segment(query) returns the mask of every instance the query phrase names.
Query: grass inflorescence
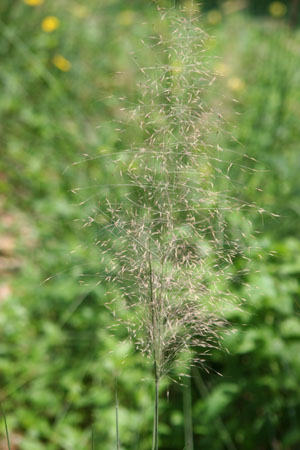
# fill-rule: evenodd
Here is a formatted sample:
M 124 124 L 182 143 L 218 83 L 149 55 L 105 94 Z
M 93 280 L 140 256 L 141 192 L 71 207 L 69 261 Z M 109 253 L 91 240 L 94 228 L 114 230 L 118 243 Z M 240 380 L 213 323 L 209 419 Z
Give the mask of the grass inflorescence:
M 207 94 L 217 77 L 210 69 L 210 61 L 206 54 L 208 36 L 198 25 L 198 18 L 190 13 L 160 10 L 163 31 L 158 30 L 143 43 L 149 53 L 153 53 L 156 63 L 146 66 L 134 55 L 134 62 L 140 74 L 140 80 L 137 87 L 140 99 L 134 104 L 123 98 L 124 106 L 120 108 L 119 130 L 121 143 L 128 130 L 131 137 L 130 147 L 120 152 L 114 162 L 117 182 L 111 185 L 111 194 L 96 208 L 86 224 L 101 223 L 101 237 L 96 241 L 101 253 L 109 256 L 105 272 L 105 280 L 118 288 L 123 298 L 120 320 L 127 328 L 136 348 L 152 360 L 155 385 L 155 402 L 153 450 L 158 448 L 159 385 L 162 377 L 171 374 L 174 368 L 181 365 L 183 375 L 191 362 L 203 367 L 211 349 L 221 347 L 222 331 L 232 331 L 224 314 L 227 308 L 239 308 L 242 301 L 231 289 L 232 283 L 241 282 L 248 271 L 249 249 L 245 244 L 246 233 L 252 233 L 251 220 L 245 215 L 245 226 L 235 227 L 232 218 L 258 208 L 246 200 L 246 186 L 235 186 L 232 173 L 247 172 L 247 156 L 222 148 L 220 137 L 223 126 L 222 115 L 208 105 Z M 113 186 L 121 186 L 125 191 L 121 201 L 113 198 Z M 117 313 L 115 305 L 109 306 Z M 235 265 L 237 258 L 241 263 Z

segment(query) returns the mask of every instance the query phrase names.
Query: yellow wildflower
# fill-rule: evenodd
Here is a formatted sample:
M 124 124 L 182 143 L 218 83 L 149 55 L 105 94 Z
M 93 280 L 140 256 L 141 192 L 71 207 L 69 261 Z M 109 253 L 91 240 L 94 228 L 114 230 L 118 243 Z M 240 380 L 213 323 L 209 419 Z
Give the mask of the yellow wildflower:
M 277 18 L 282 17 L 286 14 L 287 8 L 285 4 L 281 2 L 277 1 L 273 2 L 269 5 L 269 11 L 272 16 Z
M 216 25 L 220 23 L 222 19 L 222 15 L 220 11 L 215 9 L 211 10 L 207 13 L 207 22 L 211 25 Z
M 245 82 L 241 79 L 237 77 L 232 77 L 234 78 L 229 78 L 227 83 L 229 88 L 233 91 L 238 92 L 240 92 L 244 90 L 245 88 Z
M 44 3 L 44 0 L 23 0 L 25 4 L 26 4 L 30 6 L 38 6 Z
M 59 19 L 54 16 L 47 16 L 42 22 L 42 29 L 46 32 L 52 32 L 58 28 L 60 24 L 60 23 Z
M 71 63 L 66 58 L 61 55 L 58 54 L 54 56 L 52 61 L 55 66 L 60 70 L 64 72 L 68 72 L 71 68 Z

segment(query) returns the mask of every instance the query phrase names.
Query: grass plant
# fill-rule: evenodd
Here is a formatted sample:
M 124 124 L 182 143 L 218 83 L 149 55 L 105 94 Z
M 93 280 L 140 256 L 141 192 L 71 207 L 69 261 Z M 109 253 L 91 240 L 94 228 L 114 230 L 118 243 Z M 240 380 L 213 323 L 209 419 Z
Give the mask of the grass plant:
M 136 347 L 152 361 L 155 394 L 152 450 L 158 450 L 159 393 L 161 378 L 167 375 L 172 376 L 175 367 L 181 367 L 183 376 L 192 362 L 204 367 L 206 357 L 210 350 L 221 346 L 221 330 L 232 331 L 224 315 L 227 307 L 239 308 L 241 301 L 229 288 L 234 279 L 243 282 L 249 259 L 244 243 L 245 231 L 243 227 L 233 227 L 228 218 L 236 213 L 243 215 L 244 210 L 256 209 L 256 205 L 245 202 L 245 187 L 234 190 L 231 172 L 234 165 L 236 171 L 247 172 L 246 157 L 220 147 L 218 137 L 222 131 L 222 115 L 207 105 L 206 94 L 217 77 L 210 71 L 206 50 L 209 38 L 199 25 L 190 8 L 182 11 L 160 9 L 161 27 L 142 43 L 154 55 L 157 62 L 150 66 L 144 65 L 136 53 L 134 60 L 140 74 L 138 103 L 134 104 L 127 99 L 120 111 L 118 129 L 122 142 L 122 133 L 137 132 L 129 148 L 120 152 L 114 162 L 116 169 L 116 185 L 126 190 L 120 203 L 110 197 L 96 209 L 86 224 L 101 223 L 101 238 L 96 242 L 103 256 L 109 251 L 110 258 L 106 268 L 105 280 L 117 286 L 123 297 L 121 309 L 129 312 L 120 319 L 125 324 Z M 233 264 L 237 258 L 243 261 L 240 271 Z M 247 217 L 249 230 L 252 225 Z

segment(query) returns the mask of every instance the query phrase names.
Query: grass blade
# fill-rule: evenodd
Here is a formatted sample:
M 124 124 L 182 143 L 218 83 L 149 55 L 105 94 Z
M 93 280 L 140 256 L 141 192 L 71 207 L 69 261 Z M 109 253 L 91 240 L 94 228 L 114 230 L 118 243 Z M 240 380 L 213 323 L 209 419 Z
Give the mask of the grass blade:
M 0 402 L 2 414 L 3 414 L 4 421 L 5 427 L 6 437 L 8 448 L 10 450 L 11 450 L 9 438 L 9 436 L 7 422 L 5 413 L 4 408 L 1 402 Z

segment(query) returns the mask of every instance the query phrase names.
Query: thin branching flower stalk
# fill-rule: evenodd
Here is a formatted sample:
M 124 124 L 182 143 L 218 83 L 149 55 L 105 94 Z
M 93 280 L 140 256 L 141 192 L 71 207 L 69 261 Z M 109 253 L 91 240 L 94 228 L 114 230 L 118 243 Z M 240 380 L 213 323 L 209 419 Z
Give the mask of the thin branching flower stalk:
M 126 130 L 136 130 L 136 138 L 126 150 L 120 152 L 115 162 L 119 177 L 116 184 L 124 188 L 122 201 L 114 201 L 112 195 L 95 210 L 88 224 L 100 221 L 102 237 L 97 243 L 102 253 L 110 255 L 110 261 L 106 268 L 105 279 L 118 287 L 123 299 L 121 318 L 137 348 L 153 362 L 155 390 L 155 404 L 153 442 L 153 450 L 158 448 L 159 387 L 162 377 L 171 374 L 175 366 L 183 361 L 203 365 L 210 350 L 221 346 L 221 330 L 230 330 L 224 312 L 230 305 L 237 309 L 242 301 L 233 294 L 230 288 L 233 280 L 247 273 L 248 251 L 244 244 L 245 229 L 232 229 L 230 217 L 236 214 L 242 215 L 249 210 L 257 210 L 255 205 L 247 203 L 244 187 L 235 188 L 231 174 L 248 171 L 245 158 L 221 147 L 219 138 L 222 127 L 222 117 L 207 105 L 207 93 L 216 78 L 210 69 L 210 62 L 206 55 L 208 36 L 197 24 L 198 18 L 191 14 L 160 11 L 164 32 L 156 31 L 144 44 L 157 61 L 145 67 L 137 56 L 134 60 L 141 76 L 138 86 L 139 99 L 135 105 L 128 103 L 120 110 L 121 119 L 118 128 L 126 134 Z M 239 272 L 233 264 L 237 257 L 244 261 Z

